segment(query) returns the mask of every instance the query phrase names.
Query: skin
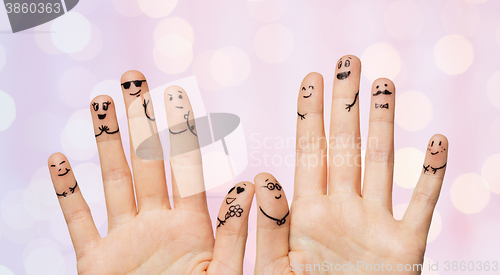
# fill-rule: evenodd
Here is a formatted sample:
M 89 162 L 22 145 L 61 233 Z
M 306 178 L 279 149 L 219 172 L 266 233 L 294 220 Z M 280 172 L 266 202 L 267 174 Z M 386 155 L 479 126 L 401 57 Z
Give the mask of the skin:
M 253 184 L 246 182 L 245 191 L 238 194 L 236 200 L 243 210 L 240 217 L 229 219 L 224 226 L 217 229 L 215 240 L 212 226 L 214 222 L 209 218 L 205 192 L 203 191 L 186 196 L 179 191 L 185 185 L 203 186 L 203 176 L 201 168 L 201 156 L 196 135 L 182 139 L 171 139 L 171 146 L 189 148 L 182 152 L 187 158 L 171 155 L 170 162 L 173 176 L 171 180 L 173 195 L 169 197 L 162 150 L 155 123 L 146 117 L 142 103 L 144 98 L 150 95 L 144 92 L 148 82 L 144 82 L 139 96 L 129 94 L 128 90 L 123 90 L 131 140 L 130 153 L 131 171 L 124 153 L 120 133 L 99 135 L 96 139 L 101 166 L 108 217 L 108 234 L 104 237 L 100 236 L 93 221 L 89 208 L 78 188 L 72 193 L 68 189 L 75 186 L 76 179 L 65 156 L 59 152 L 54 154 L 48 159 L 49 170 L 56 193 L 67 192 L 67 197 L 58 196 L 60 205 L 66 220 L 76 254 L 78 274 L 242 274 L 243 262 L 248 226 L 248 215 L 254 192 Z M 94 133 L 104 123 L 114 130 L 118 127 L 113 100 L 108 95 L 101 95 L 93 99 L 90 106 L 94 125 Z M 175 113 L 177 109 L 167 104 L 166 109 L 168 122 L 183 120 L 183 113 Z M 106 118 L 100 119 L 101 109 L 97 111 L 93 110 L 92 102 L 109 102 Z M 128 71 L 122 77 L 121 82 L 145 78 L 139 71 Z M 189 182 L 180 181 L 174 175 L 185 174 L 189 175 Z M 59 168 L 64 167 L 71 169 L 66 175 L 60 176 Z M 226 213 L 229 208 L 224 199 L 220 212 Z M 192 110 L 186 93 L 186 109 Z M 178 164 L 185 170 L 177 171 Z M 152 107 L 149 114 L 154 115 Z M 146 130 L 148 136 L 142 136 Z
M 284 225 L 278 226 L 258 211 L 257 226 L 257 253 L 255 274 L 419 274 L 419 271 L 409 272 L 372 271 L 361 268 L 356 271 L 305 271 L 305 264 L 320 264 L 324 262 L 349 266 L 361 261 L 373 264 L 391 264 L 394 270 L 400 264 L 422 264 L 428 232 L 433 212 L 439 196 L 446 168 L 438 170 L 435 174 L 427 172 L 421 167 L 421 176 L 402 220 L 395 220 L 392 213 L 392 190 L 394 159 L 394 120 L 395 86 L 389 79 L 377 79 L 370 92 L 360 92 L 358 100 L 371 96 L 369 125 L 364 182 L 361 190 L 359 103 L 354 104 L 350 112 L 345 111 L 345 104 L 350 103 L 359 89 L 359 78 L 362 64 L 356 56 L 342 56 L 342 67 L 336 68 L 333 91 L 331 121 L 329 139 L 325 137 L 323 117 L 323 91 L 317 83 L 324 81 L 319 73 L 310 73 L 304 79 L 300 87 L 315 83 L 316 96 L 305 99 L 299 90 L 298 105 L 299 111 L 309 113 L 306 120 L 297 119 L 296 168 L 295 172 L 294 195 L 288 219 Z M 273 194 L 257 187 L 264 184 L 265 179 L 274 177 L 266 172 L 255 177 L 257 206 L 261 206 L 279 213 L 285 213 L 289 207 L 286 200 L 276 200 Z M 434 140 L 434 148 L 440 141 L 443 151 L 432 156 L 431 150 L 427 151 L 424 163 L 436 168 L 447 162 L 448 142 L 445 136 L 438 134 L 432 137 L 428 148 Z M 350 59 L 349 76 L 340 80 L 336 77 L 339 72 L 345 72 L 345 62 Z M 377 91 L 377 86 L 386 85 L 391 94 L 372 95 Z M 388 104 L 389 108 L 375 108 L 375 104 Z M 303 271 L 298 270 L 300 264 L 304 264 Z M 327 145 L 330 149 L 327 155 Z

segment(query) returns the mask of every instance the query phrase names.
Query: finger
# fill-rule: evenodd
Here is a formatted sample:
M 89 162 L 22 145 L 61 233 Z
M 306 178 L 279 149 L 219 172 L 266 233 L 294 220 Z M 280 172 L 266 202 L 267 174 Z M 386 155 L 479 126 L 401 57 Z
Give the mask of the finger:
M 210 264 L 210 268 L 215 268 L 213 274 L 242 274 L 245 248 L 248 232 L 248 218 L 254 194 L 254 187 L 252 183 L 248 182 L 240 182 L 230 189 L 221 206 L 217 219 L 217 227 L 213 258 L 214 267 Z
M 304 79 L 301 84 L 298 98 L 297 121 L 296 163 L 295 176 L 294 196 L 297 197 L 317 194 L 326 195 L 326 175 L 327 177 L 326 141 L 324 128 L 323 107 L 323 78 L 321 74 L 317 73 L 310 73 Z
M 403 222 L 407 223 L 411 227 L 415 229 L 415 231 L 426 237 L 431 223 L 432 215 L 440 193 L 447 163 L 448 141 L 446 137 L 440 134 L 435 134 L 430 140 L 428 145 L 425 159 L 421 175 L 416 187 L 412 195 L 412 198 L 403 218 Z
M 350 55 L 346 55 L 339 60 L 336 67 L 333 89 L 330 132 L 329 139 L 330 152 L 329 155 L 329 178 L 328 182 L 329 194 L 337 192 L 344 193 L 352 193 L 361 194 L 360 186 L 361 182 L 360 141 L 359 110 L 359 87 L 361 68 L 361 62 L 356 56 Z
M 257 275 L 267 266 L 283 258 L 288 256 L 289 248 L 288 240 L 290 225 L 290 220 L 288 204 L 284 191 L 279 183 L 271 174 L 265 173 L 260 173 L 255 178 L 255 190 L 258 210 L 257 219 L 257 250 L 255 270 Z
M 170 86 L 165 91 L 164 97 L 170 136 L 170 162 L 172 174 L 174 204 L 175 208 L 186 208 L 200 211 L 204 211 L 208 214 L 203 175 L 202 160 L 193 111 L 189 99 L 185 90 L 178 86 Z
M 121 85 L 127 112 L 131 149 L 131 161 L 137 199 L 137 204 L 139 213 L 143 209 L 161 208 L 170 209 L 165 173 L 162 148 L 159 137 L 153 109 L 153 105 L 146 80 L 143 74 L 137 71 L 128 71 L 121 76 Z
M 109 231 L 131 220 L 137 213 L 131 174 L 123 149 L 115 109 L 115 104 L 110 96 L 105 95 L 101 95 L 94 98 L 91 103 L 91 111 L 101 167 L 108 217 L 108 231 Z
M 386 78 L 381 78 L 374 81 L 371 92 L 371 102 L 369 124 L 369 131 L 367 145 L 365 171 L 363 189 L 363 197 L 366 201 L 382 207 L 392 212 L 392 192 L 394 159 L 394 123 L 395 101 L 395 87 L 392 81 Z
M 48 164 L 51 177 L 62 211 L 66 221 L 73 244 L 77 258 L 81 257 L 95 246 L 100 239 L 100 237 L 91 215 L 90 210 L 81 193 L 75 178 L 71 167 L 66 157 L 61 153 L 55 153 L 49 157 Z

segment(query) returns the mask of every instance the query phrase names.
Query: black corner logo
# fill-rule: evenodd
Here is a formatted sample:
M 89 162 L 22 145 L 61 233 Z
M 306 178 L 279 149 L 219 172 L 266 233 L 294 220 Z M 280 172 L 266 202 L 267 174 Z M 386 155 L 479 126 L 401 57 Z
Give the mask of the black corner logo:
M 14 33 L 29 29 L 53 20 L 71 10 L 78 4 L 79 0 L 4 0 L 6 10 L 11 26 L 11 28 Z

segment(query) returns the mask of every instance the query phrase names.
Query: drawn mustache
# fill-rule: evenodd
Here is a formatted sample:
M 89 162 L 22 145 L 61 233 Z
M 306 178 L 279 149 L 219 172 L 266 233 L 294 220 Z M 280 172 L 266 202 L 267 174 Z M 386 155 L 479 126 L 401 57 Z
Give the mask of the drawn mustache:
M 111 132 L 109 131 L 109 127 L 105 125 L 103 125 L 98 128 L 101 132 L 100 133 L 95 135 L 95 137 L 97 137 L 104 133 L 104 132 L 108 134 L 114 134 L 118 132 L 120 130 L 118 129 L 115 131 Z
M 383 90 L 385 91 L 378 91 L 372 95 L 375 96 L 376 96 L 380 94 L 389 95 L 393 93 L 387 90 Z

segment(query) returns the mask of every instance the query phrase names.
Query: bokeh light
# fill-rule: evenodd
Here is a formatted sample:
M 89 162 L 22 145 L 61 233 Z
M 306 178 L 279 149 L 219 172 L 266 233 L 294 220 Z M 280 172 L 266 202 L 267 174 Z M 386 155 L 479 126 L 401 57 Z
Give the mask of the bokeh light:
M 212 58 L 216 51 L 205 51 L 199 54 L 198 54 L 193 64 L 193 71 L 200 86 L 205 89 L 213 91 L 222 88 L 223 86 L 215 80 L 212 74 L 211 69 Z
M 37 248 L 29 252 L 25 259 L 24 264 L 26 270 L 26 274 L 31 275 L 36 275 L 40 274 L 41 269 L 48 274 L 56 275 L 61 274 L 61 275 L 65 274 L 65 264 L 64 259 L 60 252 L 52 247 L 49 246 Z
M 100 52 L 102 48 L 103 44 L 103 40 L 101 30 L 95 25 L 91 23 L 90 25 L 91 27 L 91 34 L 92 32 L 91 38 L 87 46 L 82 50 L 78 52 L 69 54 L 71 57 L 78 61 L 85 61 L 90 60 L 96 57 Z
M 112 4 L 114 9 L 121 15 L 127 17 L 135 17 L 141 15 L 142 13 L 141 9 L 139 8 L 139 4 L 137 0 L 112 0 Z
M 194 44 L 194 35 L 192 26 L 188 22 L 181 18 L 177 17 L 169 17 L 159 22 L 155 29 L 153 34 L 155 43 L 163 37 L 169 35 L 179 35 L 185 38 L 190 44 Z
M 451 75 L 455 75 L 460 74 L 464 72 L 469 68 L 472 63 L 474 59 L 474 50 L 472 44 L 464 37 L 460 35 L 453 34 L 441 38 L 436 45 L 434 51 L 434 58 L 437 65 L 441 70 L 447 74 Z
M 441 17 L 442 23 L 447 32 L 451 34 L 460 34 L 464 36 L 468 36 L 472 35 L 476 31 L 480 24 L 480 19 L 481 19 L 479 10 L 476 5 L 462 1 L 449 0 L 442 8 Z
M 490 191 L 495 193 L 500 194 L 500 154 L 494 154 L 487 158 L 483 164 L 481 170 L 481 175 L 482 177 L 487 183 Z
M 64 129 L 61 134 L 60 139 L 64 154 L 69 158 L 76 160 L 87 160 L 93 157 L 97 153 L 93 125 L 89 109 L 84 109 L 77 111 L 71 115 Z
M 371 45 L 367 47 L 363 53 L 361 58 L 363 65 L 363 73 L 371 82 L 381 77 L 385 77 L 390 79 L 394 79 L 399 73 L 401 69 L 401 59 L 399 54 L 397 50 L 393 47 L 385 43 L 377 43 Z
M 164 72 L 168 74 L 175 74 L 183 72 L 188 68 L 191 63 L 193 59 L 192 44 L 184 37 L 178 34 L 169 34 L 158 39 L 155 45 L 153 52 L 154 60 L 157 67 Z
M 59 204 L 50 176 L 48 167 L 45 165 L 35 171 L 27 188 L 25 191 L 23 199 L 23 203 L 27 212 L 34 218 L 38 220 L 48 220 L 60 215 L 61 215 L 61 212 Z
M 420 7 L 410 0 L 398 0 L 390 3 L 386 9 L 384 16 L 384 20 L 386 29 L 388 33 L 392 36 L 397 39 L 406 40 L 415 38 L 421 31 L 424 23 L 424 18 Z
M 262 0 L 256 1 L 248 0 L 247 3 L 248 9 L 252 17 L 256 20 L 263 23 L 269 23 L 277 21 L 282 17 L 285 12 L 287 8 L 287 0 Z
M 490 135 L 492 143 L 499 149 L 500 149 L 500 116 L 497 116 L 493 121 L 491 125 L 490 131 L 491 137 Z
M 451 187 L 451 197 L 453 205 L 460 211 L 464 213 L 469 214 L 477 213 L 483 210 L 488 203 L 490 199 L 490 192 L 488 188 L 487 183 L 480 175 L 473 173 L 466 173 L 468 174 L 463 174 L 456 178 Z
M 280 24 L 270 24 L 262 26 L 255 35 L 254 40 L 254 48 L 258 57 L 264 61 L 273 64 L 283 62 L 289 58 L 293 51 L 294 46 L 294 42 L 292 34 L 286 27 Z
M 490 103 L 494 105 L 495 107 L 500 108 L 500 71 L 497 71 L 490 77 L 487 83 L 487 95 L 490 102 Z
M 21 189 L 17 189 L 6 194 L 2 201 L 1 206 L 1 213 L 3 219 L 7 225 L 14 229 L 23 230 L 32 228 L 36 224 L 37 220 L 30 215 L 27 211 L 20 198 L 23 198 L 25 194 L 24 190 Z M 18 217 L 24 217 L 21 219 Z
M 60 51 L 67 53 L 75 53 L 81 51 L 87 46 L 91 39 L 92 34 L 90 22 L 82 14 L 71 11 L 62 16 L 57 18 L 52 22 L 50 30 L 51 30 L 51 37 L 54 44 Z
M 49 112 L 41 112 L 33 114 L 27 118 L 24 124 L 23 135 L 24 133 L 24 139 L 32 151 L 33 150 L 39 152 L 54 152 L 59 147 L 60 143 L 59 138 L 56 132 L 60 127 L 62 123 L 62 119 L 57 116 L 53 113 Z M 46 129 L 52 129 L 49 131 Z
M 138 0 L 139 8 L 148 16 L 154 18 L 158 18 L 165 17 L 171 13 L 176 6 L 177 4 L 177 0 Z
M 8 268 L 6 266 L 0 265 L 0 275 L 15 275 L 14 272 L 13 272 Z
M 9 128 L 10 126 L 14 121 L 16 117 L 16 105 L 14 100 L 10 95 L 5 92 L 0 90 L 0 132 L 5 130 Z
M 397 150 L 395 154 L 394 175 L 394 182 L 401 187 L 406 188 L 414 188 L 416 185 L 421 174 L 423 161 L 424 161 L 425 154 L 421 151 L 416 148 L 408 147 Z
M 399 94 L 396 100 L 396 114 L 395 119 L 397 124 L 404 129 L 408 131 L 418 131 L 424 129 L 430 122 L 433 116 L 433 108 L 431 100 L 424 94 L 418 91 L 410 91 Z
M 242 50 L 236 47 L 225 47 L 215 52 L 211 59 L 210 66 L 211 72 L 213 77 L 218 83 L 222 85 L 231 87 L 240 85 L 247 78 L 250 73 L 251 67 L 249 58 L 247 54 Z
M 90 92 L 97 83 L 96 77 L 93 72 L 85 68 L 81 67 L 75 67 L 67 70 L 62 74 L 59 80 L 58 87 L 59 94 L 63 101 L 69 105 L 76 108 L 82 108 L 88 106 L 88 96 Z

